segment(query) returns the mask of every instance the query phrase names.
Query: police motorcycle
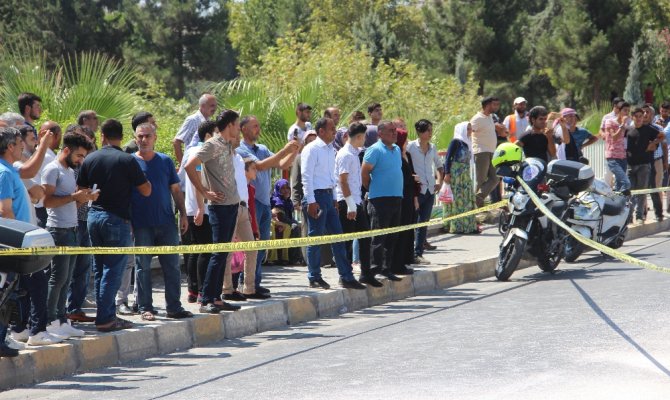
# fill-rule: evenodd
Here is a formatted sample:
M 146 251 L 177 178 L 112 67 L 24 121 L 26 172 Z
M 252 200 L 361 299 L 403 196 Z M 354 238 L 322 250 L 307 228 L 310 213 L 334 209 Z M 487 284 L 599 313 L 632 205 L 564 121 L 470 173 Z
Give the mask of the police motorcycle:
M 579 175 L 571 161 L 551 161 L 548 166 L 543 160 L 536 158 L 528 158 L 522 161 L 522 149 L 511 143 L 503 143 L 496 149 L 492 161 L 498 176 L 502 176 L 507 191 L 511 193 L 508 199 L 508 211 L 506 219 L 500 223 L 503 236 L 495 272 L 496 278 L 502 281 L 508 280 L 517 267 L 522 257 L 526 254 L 537 260 L 538 265 L 544 272 L 553 272 L 559 264 L 563 256 L 563 249 L 567 233 L 555 224 L 537 208 L 530 196 L 516 179 L 523 179 L 553 214 L 563 219 L 568 207 L 568 202 L 571 197 L 588 187 L 593 180 L 593 176 Z M 544 179 L 548 178 L 547 184 Z
M 3 255 L 0 251 L 0 322 L 6 325 L 15 318 L 18 312 L 17 304 L 18 296 L 23 295 L 16 291 L 20 275 L 30 274 L 41 271 L 49 265 L 53 256 L 39 255 L 23 255 L 17 256 Z M 27 223 L 15 220 L 0 218 L 0 249 L 10 249 L 34 247 L 51 247 L 55 245 L 51 234 L 46 230 Z
M 628 229 L 627 225 L 632 211 L 630 197 L 623 193 L 614 192 L 608 184 L 603 181 L 596 179 L 588 189 L 582 192 L 570 202 L 566 222 L 574 230 L 583 236 L 614 249 L 621 247 L 624 242 Z M 586 246 L 571 236 L 566 239 L 565 248 L 565 261 L 570 262 L 575 262 L 585 249 Z

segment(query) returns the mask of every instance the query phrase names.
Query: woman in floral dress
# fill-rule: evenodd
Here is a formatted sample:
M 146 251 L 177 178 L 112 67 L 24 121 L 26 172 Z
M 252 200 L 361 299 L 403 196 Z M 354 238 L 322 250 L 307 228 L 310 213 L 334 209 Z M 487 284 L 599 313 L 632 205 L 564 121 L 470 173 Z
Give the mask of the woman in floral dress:
M 454 135 L 447 152 L 444 168 L 445 177 L 444 181 L 450 184 L 453 194 L 453 202 L 449 204 L 444 204 L 444 217 L 458 214 L 475 209 L 475 199 L 470 172 L 471 146 L 470 137 L 472 133 L 472 128 L 469 122 L 465 121 L 456 125 Z M 480 229 L 477 225 L 474 215 L 450 221 L 444 223 L 444 231 L 450 233 L 480 233 Z

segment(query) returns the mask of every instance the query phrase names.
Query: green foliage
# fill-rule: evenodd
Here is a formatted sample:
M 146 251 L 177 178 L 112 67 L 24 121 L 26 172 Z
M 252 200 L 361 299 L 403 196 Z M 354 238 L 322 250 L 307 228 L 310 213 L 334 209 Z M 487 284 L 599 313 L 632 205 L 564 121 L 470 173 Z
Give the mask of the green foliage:
M 640 54 L 637 43 L 633 48 L 632 55 L 630 61 L 628 77 L 626 83 L 626 87 L 624 93 L 624 98 L 632 105 L 638 105 L 642 103 L 642 98 L 640 88 L 641 85 L 640 80 Z
M 386 21 L 382 21 L 379 13 L 375 12 L 370 12 L 362 17 L 352 28 L 352 33 L 358 49 L 359 48 L 366 49 L 375 60 L 382 60 L 387 63 L 392 59 L 398 58 L 403 50 L 402 46 L 398 41 L 394 32 L 389 27 Z

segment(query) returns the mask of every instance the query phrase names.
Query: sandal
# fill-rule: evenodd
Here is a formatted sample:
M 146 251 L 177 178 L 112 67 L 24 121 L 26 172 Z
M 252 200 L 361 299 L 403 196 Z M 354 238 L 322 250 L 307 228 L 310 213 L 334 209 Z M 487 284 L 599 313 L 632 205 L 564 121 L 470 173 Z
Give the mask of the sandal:
M 101 325 L 95 326 L 99 332 L 111 332 L 126 329 L 133 328 L 133 323 L 129 321 L 120 318 L 116 318 L 112 323 L 105 325 Z
M 155 321 L 156 318 L 155 317 L 154 313 L 151 311 L 145 311 L 141 313 L 141 319 L 145 321 Z

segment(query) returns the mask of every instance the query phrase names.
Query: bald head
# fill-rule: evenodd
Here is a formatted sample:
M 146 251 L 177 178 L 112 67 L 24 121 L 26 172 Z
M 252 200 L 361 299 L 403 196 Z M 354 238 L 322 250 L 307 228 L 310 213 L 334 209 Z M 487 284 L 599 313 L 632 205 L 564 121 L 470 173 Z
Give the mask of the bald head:
M 206 93 L 201 96 L 199 100 L 199 110 L 207 120 L 208 119 L 215 114 L 217 106 L 217 101 L 215 96 L 211 94 Z
M 324 117 L 329 118 L 333 120 L 335 126 L 338 126 L 340 119 L 341 113 L 339 108 L 335 107 L 329 107 L 325 110 L 324 115 Z
M 54 151 L 60 148 L 62 136 L 61 128 L 56 122 L 52 121 L 47 121 L 42 124 L 40 128 L 40 132 L 44 131 L 49 130 L 53 133 L 54 137 L 50 147 Z

